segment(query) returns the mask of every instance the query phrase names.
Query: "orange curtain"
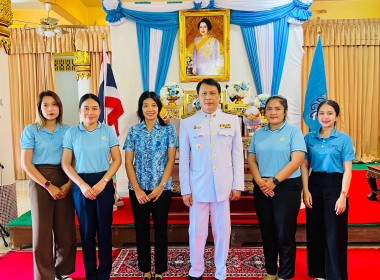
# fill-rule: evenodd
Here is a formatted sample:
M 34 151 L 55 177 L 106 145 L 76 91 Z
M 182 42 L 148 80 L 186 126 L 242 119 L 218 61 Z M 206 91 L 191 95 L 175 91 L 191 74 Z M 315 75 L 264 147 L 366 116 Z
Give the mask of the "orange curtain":
M 53 53 L 62 53 L 73 52 L 77 50 L 90 52 L 92 60 L 91 67 L 92 84 L 93 92 L 97 94 L 98 83 L 101 59 L 103 41 L 102 37 L 105 37 L 105 48 L 110 57 L 110 30 L 108 26 L 93 26 L 86 29 L 68 29 L 69 33 L 59 38 L 55 37 L 51 38 L 41 37 L 33 30 L 11 29 L 11 54 L 9 60 L 10 85 L 12 124 L 12 134 L 14 146 L 14 153 L 15 175 L 16 179 L 27 179 L 25 172 L 21 169 L 20 160 L 21 150 L 19 140 L 22 132 L 25 127 L 35 121 L 35 108 L 36 98 L 39 93 L 46 89 L 56 91 Z
M 12 132 L 14 147 L 13 151 L 15 168 L 15 175 L 16 179 L 26 179 L 26 173 L 21 169 L 20 158 L 21 150 L 19 141 L 22 132 L 25 127 L 35 121 L 36 111 L 35 107 L 37 94 L 38 95 L 41 91 L 48 90 L 56 91 L 53 58 L 51 53 L 40 53 L 36 54 L 19 54 L 11 55 L 9 59 L 9 72 L 11 100 Z
M 323 47 L 327 84 L 328 98 L 337 101 L 341 108 L 340 118 L 337 123 L 337 129 L 349 134 L 352 138 L 355 149 L 356 159 L 363 162 L 380 161 L 380 129 L 379 114 L 380 100 L 379 96 L 380 90 L 380 19 L 360 19 L 358 20 L 314 20 L 304 23 L 303 27 L 304 35 L 304 57 L 302 63 L 302 92 L 304 97 L 311 65 L 317 40 L 317 27 L 321 28 L 321 38 Z M 306 134 L 307 126 L 303 123 L 302 129 Z

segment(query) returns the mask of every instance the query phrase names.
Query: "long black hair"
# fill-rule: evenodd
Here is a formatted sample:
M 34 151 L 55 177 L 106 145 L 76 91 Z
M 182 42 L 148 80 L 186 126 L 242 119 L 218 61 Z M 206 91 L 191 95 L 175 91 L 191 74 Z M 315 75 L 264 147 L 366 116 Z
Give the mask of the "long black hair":
M 143 103 L 147 98 L 151 98 L 156 103 L 158 108 L 158 112 L 157 117 L 160 125 L 162 126 L 166 126 L 168 124 L 160 117 L 160 113 L 163 106 L 161 101 L 157 94 L 155 92 L 151 91 L 144 91 L 141 95 L 138 102 L 138 107 L 137 114 L 141 122 L 143 122 L 145 119 L 142 108 L 143 108 Z

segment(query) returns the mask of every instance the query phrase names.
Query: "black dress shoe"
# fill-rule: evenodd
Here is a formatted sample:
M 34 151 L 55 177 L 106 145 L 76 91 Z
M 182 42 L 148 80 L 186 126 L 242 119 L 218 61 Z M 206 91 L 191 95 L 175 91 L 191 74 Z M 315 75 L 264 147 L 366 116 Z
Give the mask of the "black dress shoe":
M 189 275 L 187 278 L 187 280 L 202 280 L 202 276 L 198 277 L 194 277 Z
M 143 277 L 143 280 L 151 280 L 151 277 Z

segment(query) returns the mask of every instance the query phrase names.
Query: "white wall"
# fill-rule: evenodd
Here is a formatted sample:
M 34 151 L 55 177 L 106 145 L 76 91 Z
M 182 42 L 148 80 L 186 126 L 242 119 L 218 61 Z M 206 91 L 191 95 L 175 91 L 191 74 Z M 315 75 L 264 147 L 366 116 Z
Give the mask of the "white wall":
M 62 101 L 63 109 L 63 122 L 71 126 L 75 126 L 79 124 L 78 101 L 78 85 L 77 81 L 75 77 L 75 71 L 67 72 L 60 72 L 56 71 L 55 74 L 57 93 Z M 73 57 L 68 57 L 53 57 L 56 58 L 71 58 Z

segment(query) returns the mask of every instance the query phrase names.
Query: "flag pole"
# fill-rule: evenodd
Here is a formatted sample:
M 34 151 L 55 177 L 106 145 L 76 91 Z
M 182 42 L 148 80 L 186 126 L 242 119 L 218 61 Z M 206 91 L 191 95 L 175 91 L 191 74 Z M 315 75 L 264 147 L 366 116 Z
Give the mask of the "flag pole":
M 102 52 L 103 70 L 103 79 L 104 83 L 103 87 L 104 87 L 103 93 L 104 92 L 103 96 L 104 114 L 104 118 L 103 122 L 106 124 L 108 124 L 108 115 L 107 108 L 105 105 L 105 101 L 107 86 L 107 69 L 108 59 L 106 62 L 105 47 L 105 41 L 106 37 L 105 33 L 103 33 L 101 34 L 102 44 Z

